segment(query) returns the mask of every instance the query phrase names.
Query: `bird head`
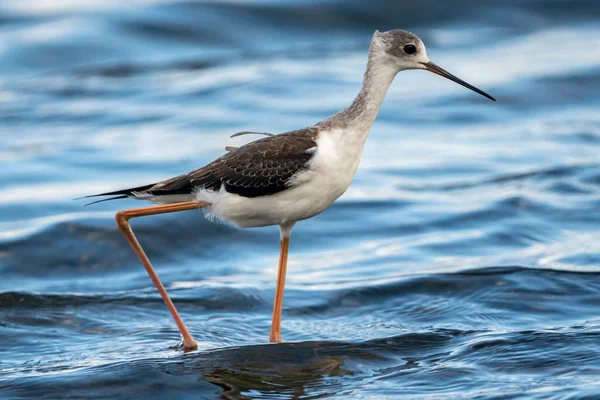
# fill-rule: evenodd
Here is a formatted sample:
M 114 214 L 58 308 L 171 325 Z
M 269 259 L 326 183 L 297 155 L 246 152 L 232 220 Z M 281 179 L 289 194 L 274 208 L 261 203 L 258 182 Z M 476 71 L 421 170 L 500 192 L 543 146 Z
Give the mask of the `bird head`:
M 435 64 L 428 58 L 425 46 L 421 39 L 413 33 L 398 29 L 382 32 L 376 31 L 373 38 L 372 47 L 379 55 L 378 59 L 383 59 L 394 67 L 398 71 L 416 69 L 429 71 L 446 78 L 490 99 L 496 101 L 493 97 L 488 94 L 464 81 Z

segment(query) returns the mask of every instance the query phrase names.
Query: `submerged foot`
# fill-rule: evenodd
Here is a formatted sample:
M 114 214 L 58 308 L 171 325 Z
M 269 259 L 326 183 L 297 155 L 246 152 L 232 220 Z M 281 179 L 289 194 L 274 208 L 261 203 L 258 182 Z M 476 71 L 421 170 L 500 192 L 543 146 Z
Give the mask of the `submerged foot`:
M 191 339 L 192 340 L 184 340 L 181 346 L 181 348 L 184 352 L 188 352 L 193 351 L 198 349 L 198 346 L 195 340 Z
M 282 343 L 282 341 L 281 337 L 279 333 L 275 333 L 271 332 L 270 337 L 270 342 L 273 343 Z

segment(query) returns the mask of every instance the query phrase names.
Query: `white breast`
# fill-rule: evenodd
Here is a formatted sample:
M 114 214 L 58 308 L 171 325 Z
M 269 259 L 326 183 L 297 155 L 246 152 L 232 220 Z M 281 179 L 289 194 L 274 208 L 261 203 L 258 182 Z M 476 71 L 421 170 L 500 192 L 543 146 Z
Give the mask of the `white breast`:
M 196 199 L 211 202 L 213 205 L 209 211 L 211 215 L 221 219 L 227 220 L 240 227 L 255 227 L 273 225 L 280 225 L 309 218 L 321 212 L 327 208 L 339 197 L 344 193 L 349 186 L 357 170 L 367 134 L 358 134 L 342 130 L 337 130 L 321 133 L 317 139 L 317 151 L 309 163 L 309 168 L 293 177 L 290 183 L 290 188 L 273 195 L 249 198 L 226 192 L 223 188 L 218 192 L 199 191 L 196 195 Z

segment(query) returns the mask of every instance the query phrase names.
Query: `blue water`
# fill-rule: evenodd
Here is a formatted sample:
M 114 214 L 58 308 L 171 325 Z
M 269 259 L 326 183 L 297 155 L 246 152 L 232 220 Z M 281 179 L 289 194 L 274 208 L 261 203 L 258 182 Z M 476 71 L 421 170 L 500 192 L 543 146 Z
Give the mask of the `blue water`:
M 598 398 L 600 393 L 600 7 L 595 0 L 433 1 L 229 2 L 153 1 L 1 1 L 0 17 L 0 397 L 5 398 L 357 398 Z M 278 133 L 307 126 L 349 105 L 359 88 L 372 31 L 406 28 L 422 36 L 432 60 L 499 99 L 494 103 L 436 75 L 420 71 L 402 72 L 393 84 L 367 143 L 360 169 L 349 191 L 325 212 L 296 226 L 292 240 L 282 330 L 285 345 L 267 344 L 279 246 L 277 228 L 242 230 L 205 221 L 198 211 L 134 220 L 134 228 L 200 347 L 195 353 L 180 352 L 178 331 L 146 274 L 114 224 L 114 212 L 142 204 L 120 200 L 86 208 L 74 197 L 152 182 L 195 169 L 221 155 L 226 145 L 241 145 L 253 137 L 228 138 L 240 129 Z

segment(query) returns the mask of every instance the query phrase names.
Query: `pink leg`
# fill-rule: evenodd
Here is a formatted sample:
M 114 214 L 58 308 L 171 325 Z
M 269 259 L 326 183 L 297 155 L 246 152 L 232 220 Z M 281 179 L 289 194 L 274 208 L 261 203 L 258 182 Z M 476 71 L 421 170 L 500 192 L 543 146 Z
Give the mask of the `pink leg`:
M 197 344 L 189 332 L 178 313 L 174 305 L 149 260 L 130 227 L 128 219 L 144 216 L 160 214 L 181 211 L 202 208 L 209 206 L 211 204 L 204 202 L 184 202 L 182 203 L 169 204 L 119 211 L 116 215 L 116 219 L 118 227 L 125 237 L 135 253 L 140 260 L 165 303 L 178 327 L 183 339 L 183 350 L 193 350 L 197 348 Z
M 283 304 L 285 283 L 286 277 L 288 255 L 289 243 L 290 239 L 289 236 L 281 238 L 280 249 L 280 257 L 279 262 L 275 296 L 270 335 L 270 341 L 273 343 L 281 343 L 280 327 L 281 323 L 281 317 Z

